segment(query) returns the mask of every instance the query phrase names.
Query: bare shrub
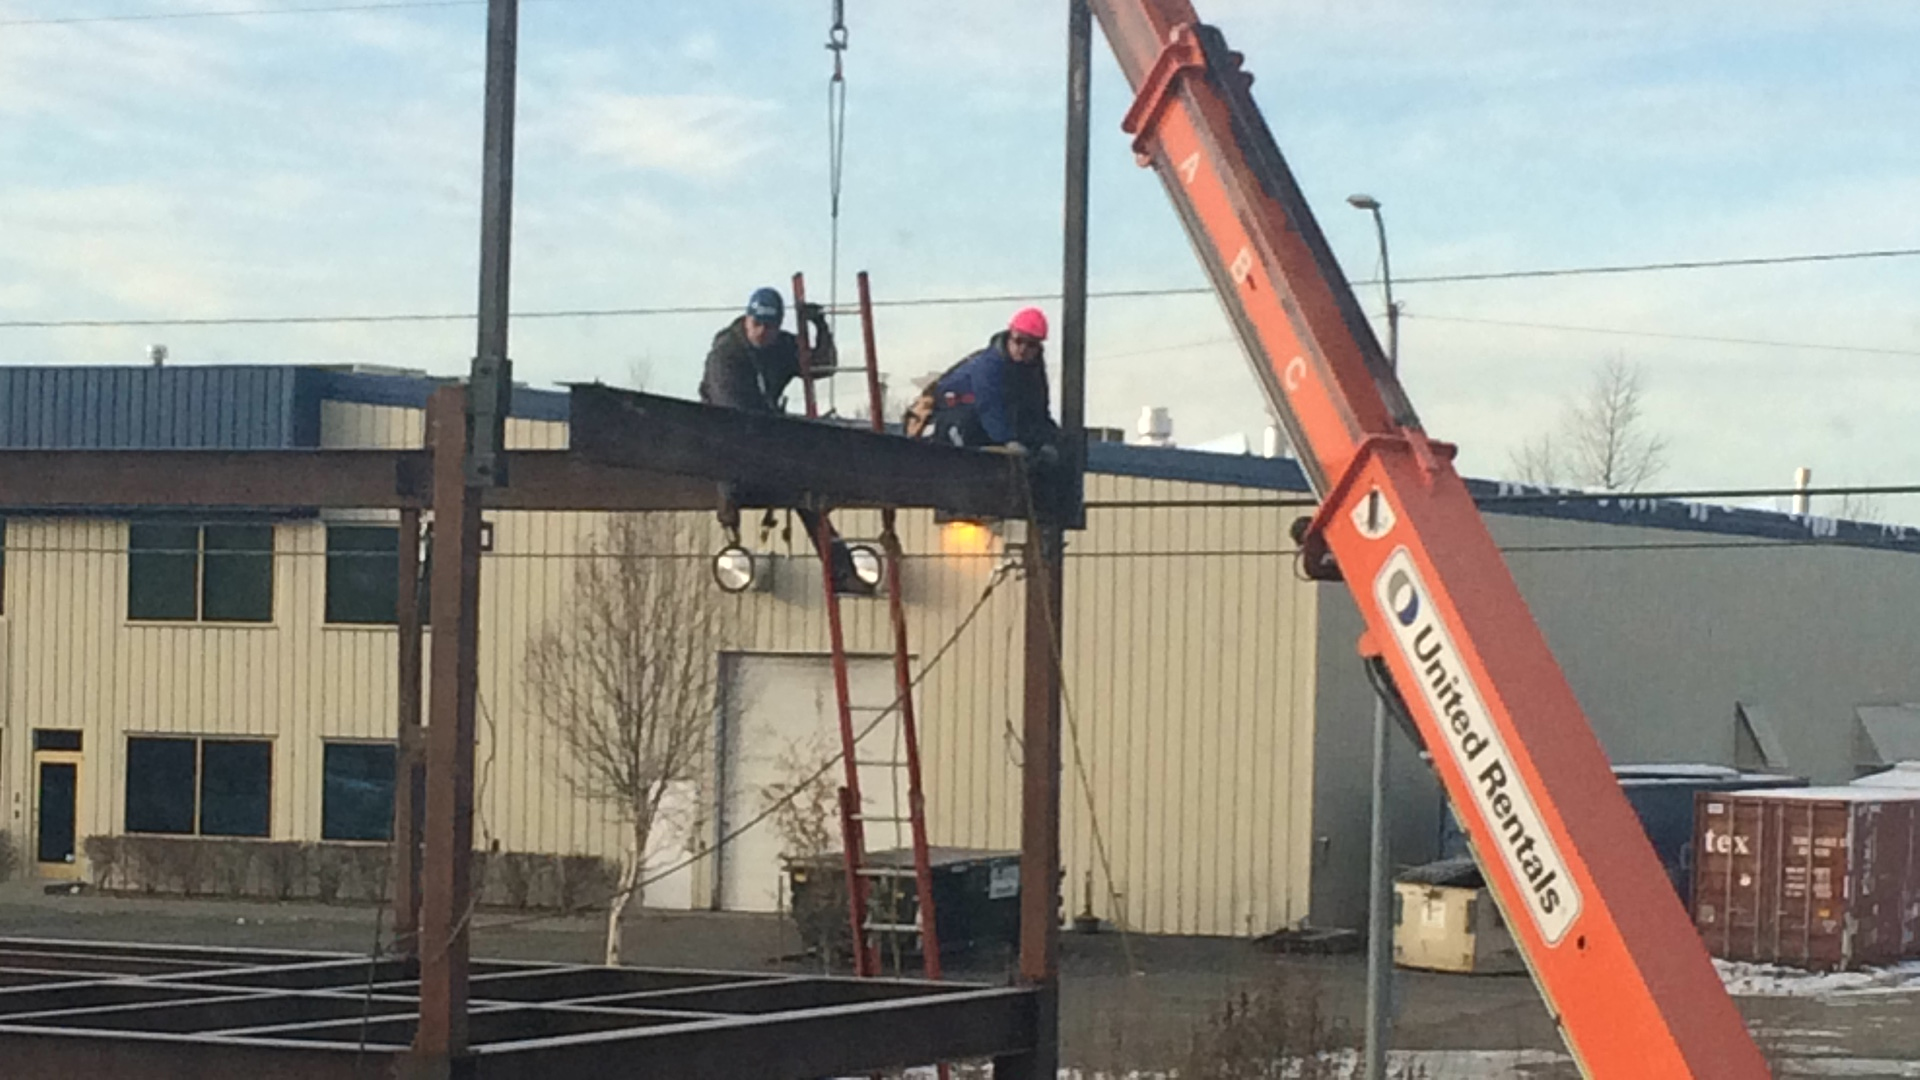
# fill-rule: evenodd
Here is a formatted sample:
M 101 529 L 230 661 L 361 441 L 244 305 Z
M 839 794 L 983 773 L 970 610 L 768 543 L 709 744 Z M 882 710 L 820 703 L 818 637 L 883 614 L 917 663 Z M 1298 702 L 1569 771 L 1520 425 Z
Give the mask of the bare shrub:
M 524 673 L 535 709 L 573 759 L 567 779 L 577 793 L 611 807 L 627 829 L 619 879 L 608 895 L 605 963 L 620 963 L 624 913 L 644 898 L 650 840 L 663 817 L 701 800 L 674 797 L 699 781 L 704 768 L 716 683 L 721 610 L 702 561 L 677 556 L 701 549 L 685 519 L 663 514 L 617 515 L 575 569 L 570 603 L 528 643 Z

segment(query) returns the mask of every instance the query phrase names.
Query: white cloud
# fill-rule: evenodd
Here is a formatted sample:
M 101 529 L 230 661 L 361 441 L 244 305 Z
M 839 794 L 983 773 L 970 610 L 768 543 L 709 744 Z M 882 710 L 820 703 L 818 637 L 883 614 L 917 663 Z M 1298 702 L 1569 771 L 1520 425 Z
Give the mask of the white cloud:
M 219 261 L 214 244 L 185 225 L 180 200 L 164 190 L 146 185 L 108 185 L 59 189 L 0 188 L 0 230 L 10 241 L 0 263 L 49 292 L 57 289 L 64 306 L 74 294 L 102 297 L 144 311 L 213 313 L 224 310 L 229 293 L 222 274 L 211 267 Z
M 77 27 L 43 26 L 0 34 L 0 116 L 43 117 L 87 124 L 89 134 L 107 134 L 124 125 L 128 114 L 154 98 L 203 102 L 237 99 L 237 52 L 224 37 L 138 24 Z
M 720 95 L 628 94 L 585 94 L 567 113 L 562 132 L 580 152 L 612 161 L 628 169 L 666 173 L 694 179 L 725 179 L 775 146 L 770 122 L 779 109 L 772 102 Z

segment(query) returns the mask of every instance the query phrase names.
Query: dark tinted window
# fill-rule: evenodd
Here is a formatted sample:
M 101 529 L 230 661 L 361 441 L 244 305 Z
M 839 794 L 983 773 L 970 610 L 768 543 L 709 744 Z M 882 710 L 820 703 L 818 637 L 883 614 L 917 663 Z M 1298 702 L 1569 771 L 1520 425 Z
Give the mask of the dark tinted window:
M 272 525 L 207 525 L 204 530 L 203 619 L 213 621 L 270 622 L 273 616 L 273 551 L 274 531 Z
M 128 739 L 125 828 L 129 832 L 192 834 L 195 824 L 196 741 L 192 739 L 139 737 Z
M 327 527 L 326 586 L 325 622 L 353 624 L 392 624 L 396 622 L 399 530 L 393 527 L 336 525 Z
M 263 741 L 228 741 L 206 740 L 202 742 L 200 798 L 200 830 L 201 835 L 265 837 L 269 834 L 271 798 L 271 745 Z
M 35 751 L 81 751 L 83 747 L 83 733 L 78 730 L 56 729 L 35 729 L 33 737 Z
M 148 524 L 135 523 L 129 529 L 128 595 L 128 618 L 142 620 L 194 620 L 197 616 L 197 607 L 200 529 L 194 525 Z
M 323 809 L 322 838 L 328 840 L 359 840 L 382 841 L 390 839 L 393 814 L 396 751 L 393 745 L 336 743 L 326 745 L 324 751 Z

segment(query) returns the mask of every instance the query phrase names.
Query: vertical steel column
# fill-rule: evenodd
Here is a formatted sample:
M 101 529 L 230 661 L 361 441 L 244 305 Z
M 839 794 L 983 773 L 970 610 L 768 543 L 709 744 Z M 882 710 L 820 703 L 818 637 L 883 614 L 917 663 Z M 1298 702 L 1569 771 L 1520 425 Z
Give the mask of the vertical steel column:
M 1088 0 L 1069 0 L 1068 110 L 1064 212 L 1063 299 L 1061 336 L 1061 404 L 1062 456 L 1071 478 L 1062 524 L 1068 528 L 1084 528 L 1083 480 L 1086 458 L 1085 419 L 1085 372 L 1088 272 L 1090 115 L 1090 81 L 1092 38 L 1092 17 Z
M 1025 552 L 1026 569 L 1023 745 L 1020 972 L 1022 982 L 1037 989 L 1034 1049 L 1029 1053 L 1000 1059 L 995 1062 L 995 1080 L 1050 1080 L 1058 1074 L 1058 971 L 1061 858 L 1061 700 L 1057 654 L 1063 579 L 1061 561 L 1062 532 L 1043 515 L 1031 525 Z
M 420 968 L 421 1011 L 410 1072 L 413 1077 L 441 1079 L 471 1075 L 467 1022 L 473 835 L 481 490 L 468 485 L 463 460 L 466 443 L 465 391 L 451 387 L 437 390 L 428 404 L 434 464 L 434 550 L 432 554 L 432 685 L 428 748 L 426 833 Z
M 473 421 L 471 438 L 464 451 L 464 467 L 469 484 L 480 488 L 507 484 L 504 431 L 512 390 L 509 338 L 510 286 L 517 46 L 518 0 L 489 0 L 485 103 L 477 350 L 471 369 L 467 409 Z
M 395 864 L 393 869 L 396 947 L 407 956 L 418 958 L 421 899 L 420 847 L 424 829 L 424 784 L 425 772 L 422 719 L 422 629 L 419 603 L 421 510 L 410 507 L 401 510 L 397 544 L 398 569 L 396 611 L 397 639 L 398 719 L 395 770 L 393 837 Z
M 1082 481 L 1085 459 L 1084 421 L 1091 42 L 1091 12 L 1087 0 L 1069 0 L 1068 108 L 1064 229 L 1061 402 L 1062 464 L 1069 480 L 1059 492 L 1050 487 L 1037 504 L 1026 547 L 1025 692 L 1023 726 L 1021 906 L 1021 981 L 1037 988 L 1034 1049 L 1029 1053 L 997 1059 L 995 1080 L 1054 1080 L 1059 1071 L 1058 1000 L 1061 866 L 1062 702 L 1060 680 L 1064 617 L 1064 526 L 1083 527 Z

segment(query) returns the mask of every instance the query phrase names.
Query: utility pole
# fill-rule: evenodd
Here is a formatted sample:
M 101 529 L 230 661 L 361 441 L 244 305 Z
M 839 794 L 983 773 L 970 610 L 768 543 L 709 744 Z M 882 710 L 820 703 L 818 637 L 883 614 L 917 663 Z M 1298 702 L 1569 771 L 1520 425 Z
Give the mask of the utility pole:
M 507 483 L 504 430 L 513 389 L 508 355 L 518 0 L 489 0 L 486 71 L 477 346 L 467 387 L 440 389 L 429 403 L 428 420 L 434 459 L 431 684 L 419 951 L 420 1013 L 407 1074 L 413 1080 L 457 1080 L 474 1074 L 468 1026 L 471 927 L 475 741 L 482 492 Z
M 1388 705 L 1383 695 L 1376 692 L 1373 708 L 1371 792 L 1371 840 L 1369 874 L 1368 958 L 1366 990 L 1364 1055 L 1366 1080 L 1387 1080 L 1386 1064 L 1392 1013 L 1392 903 L 1390 819 L 1387 796 L 1390 752 Z M 1398 306 L 1393 298 L 1388 249 L 1380 202 L 1367 194 L 1354 194 L 1347 200 L 1352 206 L 1370 212 L 1378 239 L 1388 320 L 1388 364 L 1397 374 Z

